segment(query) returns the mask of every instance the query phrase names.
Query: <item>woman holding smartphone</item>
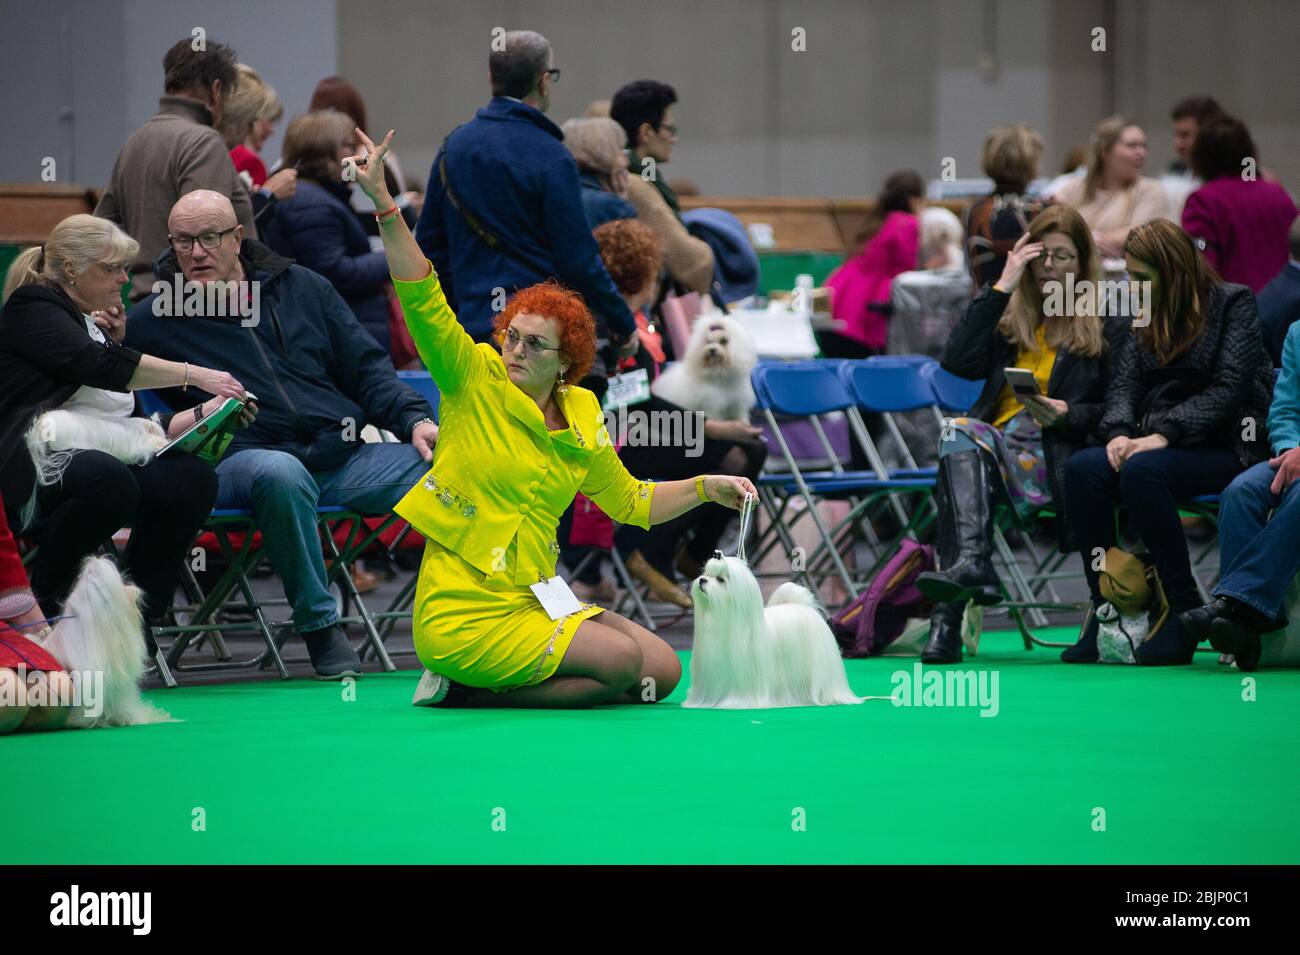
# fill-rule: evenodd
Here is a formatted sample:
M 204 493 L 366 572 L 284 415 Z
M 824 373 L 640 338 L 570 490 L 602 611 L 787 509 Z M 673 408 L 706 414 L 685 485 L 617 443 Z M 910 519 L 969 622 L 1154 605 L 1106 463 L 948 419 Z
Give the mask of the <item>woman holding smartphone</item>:
M 1096 431 L 1104 410 L 1104 384 L 1108 377 L 1108 341 L 1120 327 L 1099 316 L 1094 290 L 1101 266 L 1089 228 L 1077 211 L 1064 206 L 1042 210 L 1013 248 L 998 281 L 981 289 L 950 337 L 941 365 L 953 374 L 986 382 L 968 415 L 946 420 L 939 445 L 937 571 L 921 575 L 917 587 L 936 604 L 923 662 L 952 663 L 962 660 L 961 621 L 968 600 L 990 606 L 1002 600 L 991 558 L 995 495 L 1010 502 L 1022 520 L 1049 504 L 1062 514 L 1065 463 L 1075 452 L 1098 440 Z M 1025 369 L 1032 375 L 1038 395 L 1012 389 L 1007 368 Z M 1064 552 L 1074 548 L 1065 519 L 1057 522 L 1058 544 Z

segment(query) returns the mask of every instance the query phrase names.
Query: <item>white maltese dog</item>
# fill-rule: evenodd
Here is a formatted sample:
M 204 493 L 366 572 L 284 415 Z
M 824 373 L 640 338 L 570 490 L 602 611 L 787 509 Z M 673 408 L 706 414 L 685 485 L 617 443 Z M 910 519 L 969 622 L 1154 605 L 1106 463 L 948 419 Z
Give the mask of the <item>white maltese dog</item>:
M 692 586 L 695 609 L 695 627 L 691 666 L 691 684 L 684 707 L 732 709 L 756 709 L 862 703 L 864 699 L 851 691 L 837 642 L 809 590 L 791 582 L 784 583 L 773 593 L 764 609 L 760 587 L 743 559 L 714 554 Z
M 652 385 L 652 394 L 692 411 L 700 412 L 711 418 L 748 421 L 756 401 L 751 382 L 751 373 L 757 362 L 757 353 L 751 337 L 738 321 L 723 313 L 701 314 L 694 324 L 684 358 L 660 374 Z
M 120 726 L 173 721 L 169 715 L 142 700 L 138 686 L 144 670 L 146 651 L 139 606 L 140 590 L 124 582 L 113 562 L 103 556 L 85 559 L 81 572 L 65 603 L 62 618 L 40 644 L 79 680 L 94 680 L 98 691 L 92 701 L 84 691 L 69 713 L 67 728 Z

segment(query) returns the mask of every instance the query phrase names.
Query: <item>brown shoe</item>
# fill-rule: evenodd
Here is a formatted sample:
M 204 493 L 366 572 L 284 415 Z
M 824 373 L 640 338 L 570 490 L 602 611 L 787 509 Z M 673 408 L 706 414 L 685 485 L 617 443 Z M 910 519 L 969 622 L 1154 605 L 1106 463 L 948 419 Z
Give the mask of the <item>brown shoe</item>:
M 614 602 L 617 597 L 617 592 L 613 583 L 607 578 L 602 578 L 598 584 L 589 584 L 580 580 L 576 580 L 570 585 L 575 596 L 581 601 L 605 604 Z
M 683 609 L 690 609 L 694 606 L 691 597 L 676 584 L 651 566 L 639 551 L 634 551 L 627 560 L 626 564 L 629 574 L 634 578 L 648 586 L 652 595 L 658 600 L 675 605 Z
M 352 579 L 358 593 L 362 594 L 370 592 L 376 589 L 379 584 L 379 577 L 375 574 L 370 572 L 360 565 L 354 565 L 352 568 Z

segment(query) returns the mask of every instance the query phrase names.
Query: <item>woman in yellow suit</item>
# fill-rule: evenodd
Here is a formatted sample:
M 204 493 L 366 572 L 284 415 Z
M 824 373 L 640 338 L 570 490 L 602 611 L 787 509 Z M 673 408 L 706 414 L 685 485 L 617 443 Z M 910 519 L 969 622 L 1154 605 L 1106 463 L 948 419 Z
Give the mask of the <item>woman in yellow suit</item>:
M 737 508 L 756 489 L 746 478 L 721 475 L 654 484 L 633 479 L 623 467 L 605 430 L 600 405 L 592 392 L 563 382 L 582 378 L 594 357 L 595 325 L 580 296 L 551 282 L 519 291 L 496 320 L 502 351 L 472 341 L 447 304 L 435 273 L 394 205 L 384 182 L 382 161 L 394 133 L 376 147 L 360 130 L 356 131 L 368 154 L 345 161 L 356 168 L 356 181 L 373 201 L 394 285 L 419 354 L 441 391 L 440 428 L 431 471 L 394 509 L 427 538 L 413 610 L 414 645 L 426 670 L 413 700 L 418 705 L 579 707 L 608 702 L 654 702 L 670 694 L 681 678 L 680 660 L 663 640 L 629 620 L 592 604 L 552 617 L 529 585 L 552 581 L 559 550 L 555 535 L 560 516 L 579 490 L 616 520 L 644 527 L 665 522 L 709 501 Z

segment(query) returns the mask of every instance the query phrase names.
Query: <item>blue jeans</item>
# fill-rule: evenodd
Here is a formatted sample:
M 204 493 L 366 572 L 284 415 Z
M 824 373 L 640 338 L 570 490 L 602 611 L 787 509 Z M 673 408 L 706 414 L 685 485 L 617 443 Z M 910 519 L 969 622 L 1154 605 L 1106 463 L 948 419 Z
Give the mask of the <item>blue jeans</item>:
M 215 470 L 220 483 L 215 508 L 251 509 L 256 517 L 269 563 L 283 581 L 286 596 L 292 606 L 294 627 L 301 633 L 319 630 L 338 623 L 338 605 L 329 590 L 316 516 L 317 506 L 343 506 L 367 515 L 386 515 L 408 490 L 416 484 L 430 467 L 412 445 L 403 443 L 363 444 L 340 469 L 312 473 L 295 457 L 287 452 L 265 449 L 242 450 L 224 459 Z
M 1272 494 L 1270 487 L 1276 473 L 1266 462 L 1261 462 L 1239 475 L 1223 493 L 1220 510 L 1221 579 L 1214 591 L 1215 596 L 1227 596 L 1242 602 L 1277 620 L 1285 618 L 1283 603 L 1289 585 L 1300 569 L 1300 481 L 1292 482 L 1280 496 Z

